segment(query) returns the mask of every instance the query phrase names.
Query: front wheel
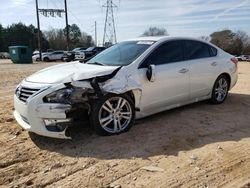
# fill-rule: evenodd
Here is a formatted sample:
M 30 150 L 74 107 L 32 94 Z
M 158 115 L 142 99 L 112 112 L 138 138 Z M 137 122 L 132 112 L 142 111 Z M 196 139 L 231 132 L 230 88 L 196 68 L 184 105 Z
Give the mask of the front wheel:
M 102 98 L 97 101 L 96 102 L 93 106 L 92 112 L 91 115 L 91 121 L 94 128 L 99 135 L 112 135 L 117 134 L 128 131 L 130 129 L 134 122 L 135 116 L 135 109 L 134 104 L 130 97 L 126 95 L 107 94 Z
M 223 103 L 226 99 L 228 94 L 229 89 L 230 85 L 229 87 L 229 82 L 228 78 L 224 75 L 220 75 L 222 76 L 219 76 L 215 82 L 212 93 L 212 98 L 211 96 L 210 102 L 214 104 L 219 104 Z

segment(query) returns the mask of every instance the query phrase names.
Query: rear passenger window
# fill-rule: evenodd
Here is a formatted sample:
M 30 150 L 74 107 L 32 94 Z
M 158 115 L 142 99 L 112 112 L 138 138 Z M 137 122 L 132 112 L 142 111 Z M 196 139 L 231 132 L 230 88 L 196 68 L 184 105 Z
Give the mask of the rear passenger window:
M 142 66 L 142 67 L 146 67 L 150 64 L 159 65 L 164 64 L 177 62 L 182 61 L 184 60 L 183 53 L 183 42 L 181 41 L 170 41 L 160 46 L 151 54 L 149 56 L 145 61 Z
M 197 41 L 186 41 L 186 58 L 189 59 L 197 59 L 210 57 L 210 46 L 204 43 Z
M 217 49 L 211 46 L 210 47 L 210 53 L 211 57 L 213 57 L 217 56 Z

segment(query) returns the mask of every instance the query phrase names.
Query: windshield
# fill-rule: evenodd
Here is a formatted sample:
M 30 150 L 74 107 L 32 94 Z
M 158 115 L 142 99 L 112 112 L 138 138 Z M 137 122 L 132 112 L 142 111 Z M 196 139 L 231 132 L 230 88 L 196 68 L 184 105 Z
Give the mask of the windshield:
M 71 51 L 76 51 L 80 50 L 80 48 L 76 48 Z
M 97 55 L 87 62 L 88 64 L 95 63 L 112 66 L 125 66 L 131 63 L 138 57 L 155 42 L 149 41 L 130 41 L 128 42 L 122 42 L 115 45 L 105 50 Z
M 94 47 L 90 47 L 86 49 L 86 51 L 90 51 L 94 50 Z

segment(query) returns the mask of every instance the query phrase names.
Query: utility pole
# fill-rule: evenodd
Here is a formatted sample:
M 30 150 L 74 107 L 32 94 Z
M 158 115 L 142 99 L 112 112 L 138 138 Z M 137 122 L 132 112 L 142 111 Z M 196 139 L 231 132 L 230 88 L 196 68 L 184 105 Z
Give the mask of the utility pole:
M 113 10 L 114 8 L 118 8 L 117 7 L 113 2 L 113 0 L 108 0 L 105 2 L 107 3 L 102 6 L 106 8 L 106 9 L 105 27 L 104 28 L 103 45 L 107 47 L 112 45 L 116 43 L 117 43 L 116 35 L 115 24 Z
M 40 26 L 39 14 L 38 9 L 38 0 L 36 0 L 36 8 L 37 22 L 38 32 L 37 30 L 38 42 L 39 56 L 40 61 L 42 61 L 42 54 L 41 45 L 41 41 Z
M 65 8 L 65 13 L 66 27 L 66 33 L 67 47 L 67 51 L 69 51 L 69 31 L 68 20 L 67 5 L 67 0 L 64 0 Z
M 57 17 L 55 16 L 62 17 L 62 14 L 65 13 L 66 27 L 66 36 L 67 46 L 67 50 L 69 50 L 69 41 L 70 43 L 69 36 L 69 32 L 68 19 L 67 4 L 67 0 L 64 0 L 64 9 L 48 9 L 50 8 L 44 9 L 40 9 L 38 6 L 38 0 L 36 0 L 36 5 L 37 21 L 39 33 L 38 36 L 38 44 L 40 52 L 39 51 L 40 57 L 41 60 L 41 40 L 40 29 L 39 14 L 40 12 L 43 16 L 47 17 L 51 16 L 52 17 Z
M 95 20 L 95 45 L 97 46 L 98 45 L 97 38 L 97 22 Z

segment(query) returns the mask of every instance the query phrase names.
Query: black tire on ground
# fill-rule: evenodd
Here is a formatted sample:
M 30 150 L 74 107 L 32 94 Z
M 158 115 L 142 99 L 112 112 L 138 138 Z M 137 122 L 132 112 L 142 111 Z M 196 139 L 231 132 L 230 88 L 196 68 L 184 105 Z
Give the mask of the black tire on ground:
M 47 57 L 46 56 L 43 60 L 43 61 L 48 62 L 49 62 L 49 58 Z
M 92 110 L 90 118 L 91 123 L 93 127 L 97 133 L 98 134 L 102 136 L 107 136 L 114 135 L 126 132 L 131 128 L 134 123 L 135 117 L 135 106 L 133 101 L 128 95 L 124 94 L 119 95 L 115 94 L 106 94 L 108 95 L 104 95 L 101 99 L 96 100 L 92 106 Z M 101 107 L 108 101 L 111 101 L 112 106 L 115 108 L 117 107 L 119 103 L 120 102 L 115 103 L 115 101 L 121 99 L 126 101 L 126 105 L 120 108 L 120 112 L 125 114 L 127 108 L 130 108 L 130 119 L 119 119 L 120 125 L 121 123 L 123 124 L 124 122 L 124 128 L 123 126 L 122 130 L 117 130 L 117 132 L 108 131 L 103 128 L 99 119 L 99 117 L 102 117 L 105 112 L 105 109 Z M 113 115 L 113 119 L 106 127 L 106 129 L 114 129 L 114 123 L 115 119 Z M 110 116 L 111 114 L 110 112 L 106 111 L 106 116 Z M 121 103 L 119 106 L 122 106 Z
M 228 93 L 230 85 L 230 83 L 228 77 L 226 75 L 222 75 L 218 77 L 215 82 L 213 88 L 212 92 L 212 96 L 210 100 L 210 103 L 215 104 L 219 104 L 223 103 L 226 100 Z M 224 87 L 220 87 L 220 82 L 223 86 Z M 221 94 L 218 93 L 222 92 L 221 93 Z

